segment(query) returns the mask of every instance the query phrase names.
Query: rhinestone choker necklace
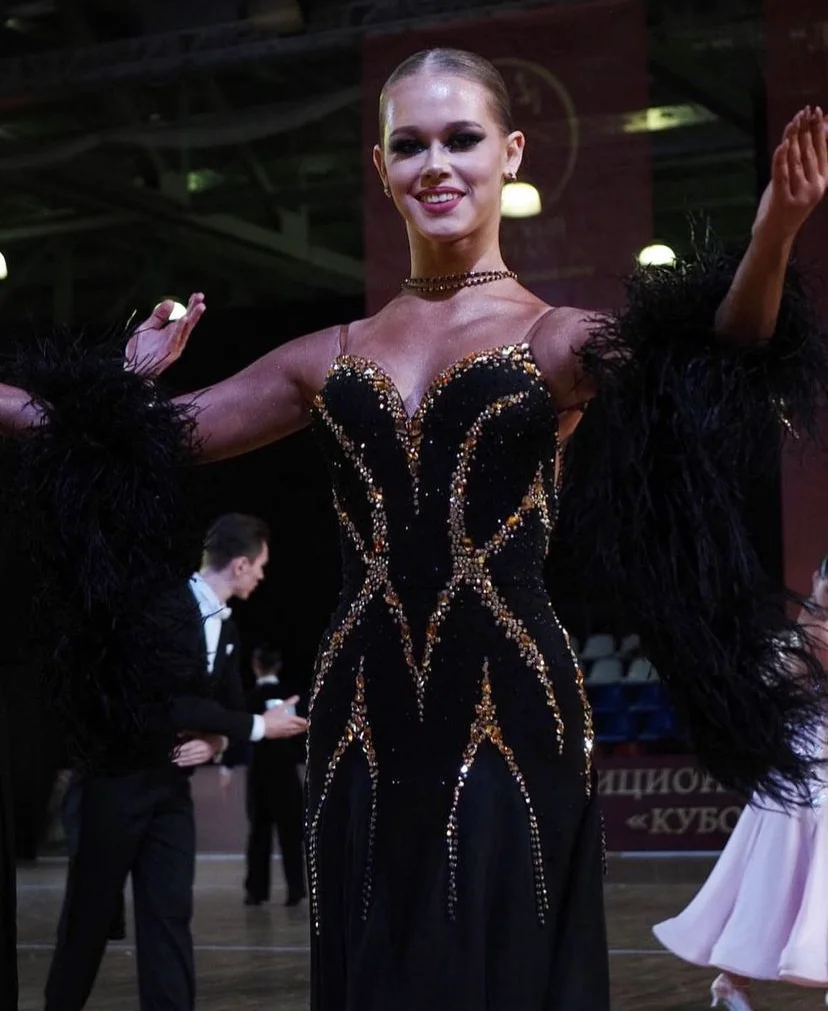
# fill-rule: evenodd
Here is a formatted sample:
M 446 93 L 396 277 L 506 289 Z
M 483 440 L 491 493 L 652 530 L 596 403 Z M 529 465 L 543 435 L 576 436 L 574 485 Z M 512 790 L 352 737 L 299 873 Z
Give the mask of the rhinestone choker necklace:
M 503 279 L 517 279 L 517 275 L 514 271 L 503 269 L 501 270 L 473 271 L 461 273 L 428 277 L 408 277 L 402 282 L 401 287 L 404 291 L 430 292 L 441 292 L 479 285 Z

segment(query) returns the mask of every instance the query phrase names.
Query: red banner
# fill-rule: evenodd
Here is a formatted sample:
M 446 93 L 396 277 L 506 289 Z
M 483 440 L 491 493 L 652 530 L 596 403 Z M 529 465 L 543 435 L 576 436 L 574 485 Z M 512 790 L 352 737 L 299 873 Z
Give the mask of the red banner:
M 527 286 L 551 303 L 597 308 L 618 306 L 624 293 L 618 279 L 633 267 L 635 254 L 652 239 L 652 210 L 650 148 L 646 132 L 640 129 L 640 113 L 648 104 L 645 7 L 642 0 L 615 0 L 553 7 L 532 13 L 504 13 L 481 21 L 450 24 L 404 35 L 368 37 L 364 45 L 365 235 L 367 311 L 374 312 L 397 292 L 409 266 L 403 225 L 383 194 L 369 153 L 378 136 L 377 101 L 384 80 L 404 58 L 422 49 L 441 45 L 473 50 L 492 60 L 503 73 L 512 98 L 515 124 L 527 134 L 527 148 L 520 178 L 535 185 L 541 193 L 542 213 L 534 218 L 504 219 L 502 233 L 505 259 Z
M 771 150 L 778 144 L 782 129 L 795 112 L 807 104 L 820 105 L 828 111 L 828 8 L 824 0 L 765 0 L 766 20 L 766 71 L 769 141 Z M 794 447 L 783 462 L 783 537 L 786 581 L 792 588 L 805 593 L 810 591 L 812 574 L 821 556 L 828 552 L 828 454 L 816 450 L 803 454 Z M 824 203 L 805 227 L 797 248 L 797 259 L 823 281 L 823 295 L 828 291 L 828 206 Z M 828 417 L 823 427 L 828 435 Z M 828 312 L 828 301 L 822 307 Z
M 721 851 L 731 834 L 743 807 L 743 802 L 694 765 L 692 756 L 659 756 L 601 759 L 599 763 L 599 790 L 606 831 L 608 852 L 682 851 Z

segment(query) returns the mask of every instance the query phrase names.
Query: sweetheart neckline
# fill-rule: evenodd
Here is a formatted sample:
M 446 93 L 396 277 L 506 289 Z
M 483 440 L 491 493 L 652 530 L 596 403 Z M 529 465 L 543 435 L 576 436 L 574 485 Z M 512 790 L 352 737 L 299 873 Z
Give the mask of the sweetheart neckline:
M 476 350 L 450 363 L 437 372 L 427 385 L 421 399 L 413 413 L 409 413 L 398 385 L 385 367 L 370 357 L 343 352 L 336 355 L 329 368 L 317 397 L 322 398 L 329 383 L 336 371 L 336 364 L 347 361 L 358 363 L 362 366 L 376 370 L 387 383 L 407 428 L 411 428 L 426 415 L 436 393 L 450 383 L 456 374 L 465 366 L 474 364 L 489 357 L 505 357 L 508 353 L 519 350 L 525 353 L 532 372 L 552 401 L 552 395 L 538 366 L 530 343 L 525 342 L 512 342 Z

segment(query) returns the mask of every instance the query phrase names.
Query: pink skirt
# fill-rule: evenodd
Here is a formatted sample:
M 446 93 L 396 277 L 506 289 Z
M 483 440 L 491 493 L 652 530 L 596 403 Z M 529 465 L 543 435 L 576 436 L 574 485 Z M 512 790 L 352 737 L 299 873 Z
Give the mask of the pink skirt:
M 781 980 L 808 986 L 828 988 L 828 795 L 823 791 L 813 806 L 797 808 L 788 814 L 756 798 L 746 808 L 711 874 L 695 898 L 682 913 L 653 927 L 655 936 L 667 948 L 686 962 L 713 967 L 753 979 Z

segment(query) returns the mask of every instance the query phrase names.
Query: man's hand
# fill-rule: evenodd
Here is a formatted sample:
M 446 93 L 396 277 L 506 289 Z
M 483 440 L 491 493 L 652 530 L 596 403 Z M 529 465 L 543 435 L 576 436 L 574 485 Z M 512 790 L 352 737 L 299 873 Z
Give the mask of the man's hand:
M 176 748 L 173 757 L 174 764 L 181 768 L 188 768 L 201 765 L 210 761 L 226 747 L 226 738 L 219 735 L 201 735 L 187 740 Z
M 265 737 L 269 739 L 287 738 L 299 735 L 307 730 L 307 720 L 295 715 L 293 708 L 299 700 L 299 696 L 293 696 L 280 705 L 266 711 L 263 715 L 265 726 Z

